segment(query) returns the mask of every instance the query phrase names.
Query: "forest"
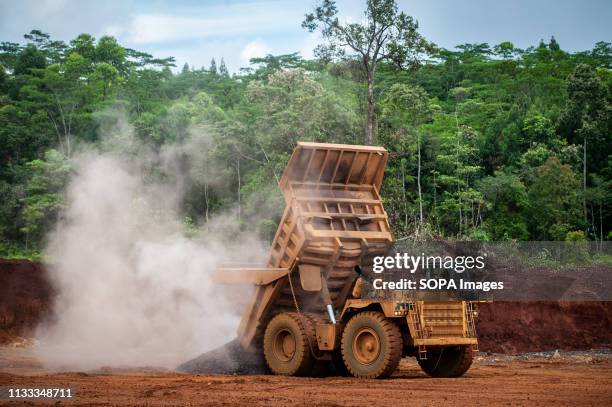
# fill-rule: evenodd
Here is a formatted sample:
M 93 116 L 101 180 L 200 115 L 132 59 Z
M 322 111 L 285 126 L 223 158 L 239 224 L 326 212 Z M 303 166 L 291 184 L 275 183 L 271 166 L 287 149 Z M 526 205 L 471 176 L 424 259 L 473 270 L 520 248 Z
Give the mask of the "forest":
M 612 43 L 599 41 L 589 50 L 569 53 L 552 37 L 520 50 L 510 42 L 458 44 L 453 50 L 439 47 L 420 36 L 417 22 L 394 7 L 367 14 L 369 24 L 341 26 L 332 2 L 326 1 L 311 14 L 307 14 L 302 26 L 310 31 L 319 30 L 326 41 L 308 61 L 297 53 L 254 58 L 238 72 L 229 73 L 221 55 L 205 67 L 177 66 L 173 57 L 159 57 L 122 46 L 114 37 L 83 34 L 66 43 L 36 29 L 26 34 L 22 43 L 0 42 L 0 257 L 37 257 L 44 250 L 46 234 L 54 227 L 66 203 L 66 186 L 74 172 L 73 157 L 82 147 L 104 150 L 106 129 L 124 125 L 138 142 L 156 151 L 167 145 L 199 145 L 199 159 L 185 158 L 186 190 L 178 211 L 188 233 L 203 229 L 217 213 L 232 213 L 244 229 L 258 233 L 264 241 L 272 239 L 284 205 L 276 183 L 297 141 L 383 145 L 391 154 L 381 194 L 396 238 L 437 238 L 498 241 L 505 240 L 587 240 L 600 242 L 612 239 Z M 163 178 L 163 170 L 151 162 L 151 175 Z M 378 35 L 389 26 L 389 36 Z

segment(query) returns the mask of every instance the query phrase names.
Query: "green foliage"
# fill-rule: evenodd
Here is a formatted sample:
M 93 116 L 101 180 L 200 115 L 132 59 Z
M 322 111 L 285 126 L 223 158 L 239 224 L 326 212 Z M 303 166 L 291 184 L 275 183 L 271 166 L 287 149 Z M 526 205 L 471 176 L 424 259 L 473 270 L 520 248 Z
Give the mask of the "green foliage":
M 529 202 L 525 186 L 521 180 L 517 175 L 497 171 L 494 175 L 483 178 L 478 184 L 478 188 L 482 194 L 483 198 L 486 203 L 485 224 L 485 229 L 493 240 L 528 240 L 529 236 L 527 224 L 525 217 Z
M 584 232 L 582 231 L 569 231 L 565 237 L 565 241 L 570 242 L 567 246 L 565 256 L 567 258 L 574 261 L 585 261 L 589 259 L 589 251 Z
M 26 190 L 22 211 L 23 225 L 20 230 L 25 236 L 25 246 L 27 250 L 31 240 L 38 242 L 43 238 L 44 234 L 53 223 L 61 208 L 64 201 L 63 192 L 70 170 L 70 166 L 65 157 L 55 150 L 50 150 L 46 152 L 43 160 L 34 160 L 26 163 L 26 167 L 31 175 Z
M 255 132 L 260 135 L 259 140 L 265 150 L 274 149 L 290 153 L 298 140 L 341 142 L 355 142 L 354 135 L 356 131 L 357 118 L 350 105 L 333 93 L 328 91 L 314 78 L 303 70 L 295 70 L 279 71 L 269 76 L 268 82 L 254 81 L 249 84 L 245 94 L 246 100 L 260 114 L 253 124 Z
M 253 73 L 253 76 L 259 79 L 266 79 L 271 74 L 280 70 L 284 70 L 298 68 L 302 67 L 303 69 L 304 62 L 298 53 L 274 56 L 269 54 L 264 57 L 251 58 L 250 64 L 256 67 Z
M 566 234 L 564 241 L 568 241 L 575 242 L 579 242 L 586 241 L 585 235 L 583 231 L 571 231 Z
M 486 240 L 606 240 L 612 235 L 612 137 L 612 45 L 599 41 L 592 50 L 568 54 L 554 38 L 535 47 L 519 50 L 511 42 L 462 44 L 453 50 L 437 49 L 419 35 L 417 22 L 399 10 L 394 0 L 367 2 L 364 24 L 339 22 L 335 2 L 323 1 L 305 21 L 306 28 L 321 28 L 328 48 L 319 47 L 317 60 L 304 60 L 296 53 L 256 58 L 238 74 L 230 75 L 222 58 L 205 69 L 186 66 L 173 74 L 174 58 L 160 58 L 121 46 L 114 38 L 82 34 L 65 44 L 36 29 L 26 35 L 24 44 L 0 41 L 0 256 L 37 256 L 47 234 L 62 214 L 65 185 L 70 173 L 70 157 L 80 143 L 90 143 L 102 149 L 118 142 L 128 155 L 138 151 L 124 141 L 129 131 L 152 149 L 168 145 L 195 148 L 201 155 L 184 161 L 186 194 L 181 207 L 186 235 L 193 235 L 217 213 L 226 212 L 239 216 L 243 227 L 257 231 L 263 238 L 272 239 L 285 204 L 276 186 L 297 140 L 363 144 L 363 129 L 376 128 L 377 143 L 389 149 L 390 157 L 381 194 L 396 236 L 434 236 Z M 392 24 L 393 36 L 380 41 L 371 35 L 386 24 Z M 351 53 L 338 57 L 342 40 L 354 40 Z M 433 53 L 434 60 L 416 65 L 423 53 Z M 369 43 L 381 45 L 378 55 L 367 49 Z M 117 110 L 128 119 L 119 123 Z
M 579 197 L 580 185 L 575 174 L 569 166 L 562 164 L 557 157 L 549 157 L 545 163 L 536 169 L 536 176 L 528 192 L 529 200 L 529 212 L 531 229 L 537 240 L 563 240 L 569 231 L 575 230 L 576 226 L 581 226 Z

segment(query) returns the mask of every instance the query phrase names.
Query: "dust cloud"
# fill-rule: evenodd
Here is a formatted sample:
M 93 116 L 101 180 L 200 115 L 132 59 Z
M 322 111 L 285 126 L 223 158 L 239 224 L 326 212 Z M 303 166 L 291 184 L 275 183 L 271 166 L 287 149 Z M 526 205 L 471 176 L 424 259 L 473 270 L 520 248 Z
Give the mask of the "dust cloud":
M 156 151 L 139 144 L 122 119 L 103 138 L 102 147 L 86 148 L 72 160 L 75 171 L 66 191 L 66 207 L 55 231 L 50 235 L 47 251 L 54 285 L 58 292 L 53 319 L 37 329 L 37 354 L 50 366 L 60 369 L 84 369 L 105 366 L 156 366 L 172 368 L 184 361 L 233 339 L 244 303 L 249 296 L 248 288 L 220 286 L 212 282 L 212 273 L 219 262 L 233 261 L 250 262 L 263 260 L 265 246 L 254 237 L 240 232 L 233 212 L 211 217 L 205 232 L 187 237 L 179 208 L 190 175 L 183 164 L 186 157 L 197 164 L 209 157 L 203 149 L 211 147 L 206 138 L 196 134 L 187 142 Z M 217 173 L 213 182 L 222 183 Z

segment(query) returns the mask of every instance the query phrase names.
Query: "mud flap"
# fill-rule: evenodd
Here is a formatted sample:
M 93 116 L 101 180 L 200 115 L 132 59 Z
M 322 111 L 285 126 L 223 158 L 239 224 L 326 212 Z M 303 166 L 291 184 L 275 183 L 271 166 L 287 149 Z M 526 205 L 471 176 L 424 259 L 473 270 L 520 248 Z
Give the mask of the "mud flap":
M 302 288 L 306 291 L 320 291 L 322 287 L 321 278 L 321 267 L 312 265 L 302 264 L 298 266 L 299 270 L 300 280 Z

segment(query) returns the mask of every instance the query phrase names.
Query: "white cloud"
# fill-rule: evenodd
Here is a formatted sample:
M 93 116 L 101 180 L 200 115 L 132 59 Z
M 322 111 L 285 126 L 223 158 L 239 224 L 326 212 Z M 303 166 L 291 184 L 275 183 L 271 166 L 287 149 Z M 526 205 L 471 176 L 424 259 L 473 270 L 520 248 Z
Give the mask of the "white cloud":
M 288 29 L 293 29 L 298 26 L 303 12 L 296 8 L 279 7 L 274 3 L 260 3 L 258 4 L 239 4 L 222 7 L 206 7 L 192 11 L 189 15 L 183 14 L 151 13 L 142 13 L 134 15 L 126 28 L 127 38 L 136 44 L 162 43 L 197 39 L 248 34 L 270 32 L 281 32 Z
M 249 43 L 245 46 L 240 55 L 242 63 L 248 64 L 249 60 L 252 58 L 265 56 L 267 54 L 271 53 L 271 48 L 261 41 L 257 40 Z
M 33 29 L 39 29 L 50 34 L 56 40 L 70 41 L 81 33 L 88 33 L 98 37 L 110 33 L 116 33 L 117 31 L 110 31 L 105 27 L 112 26 L 119 27 L 126 26 L 133 11 L 133 0 L 105 0 L 100 2 L 67 0 L 32 0 L 4 1 L 0 0 L 0 37 L 2 41 L 24 42 L 23 34 Z
M 300 51 L 301 56 L 305 59 L 312 59 L 314 56 L 313 50 L 314 50 L 316 46 L 323 42 L 320 34 L 315 32 L 307 35 L 302 44 Z
M 104 28 L 102 31 L 103 35 L 108 35 L 117 38 L 121 37 L 124 34 L 125 30 L 122 26 L 117 24 L 113 24 Z
M 143 14 L 134 16 L 127 31 L 130 40 L 138 44 L 168 42 L 209 36 L 213 33 L 215 22 L 208 19 L 202 18 L 181 17 L 156 14 Z

